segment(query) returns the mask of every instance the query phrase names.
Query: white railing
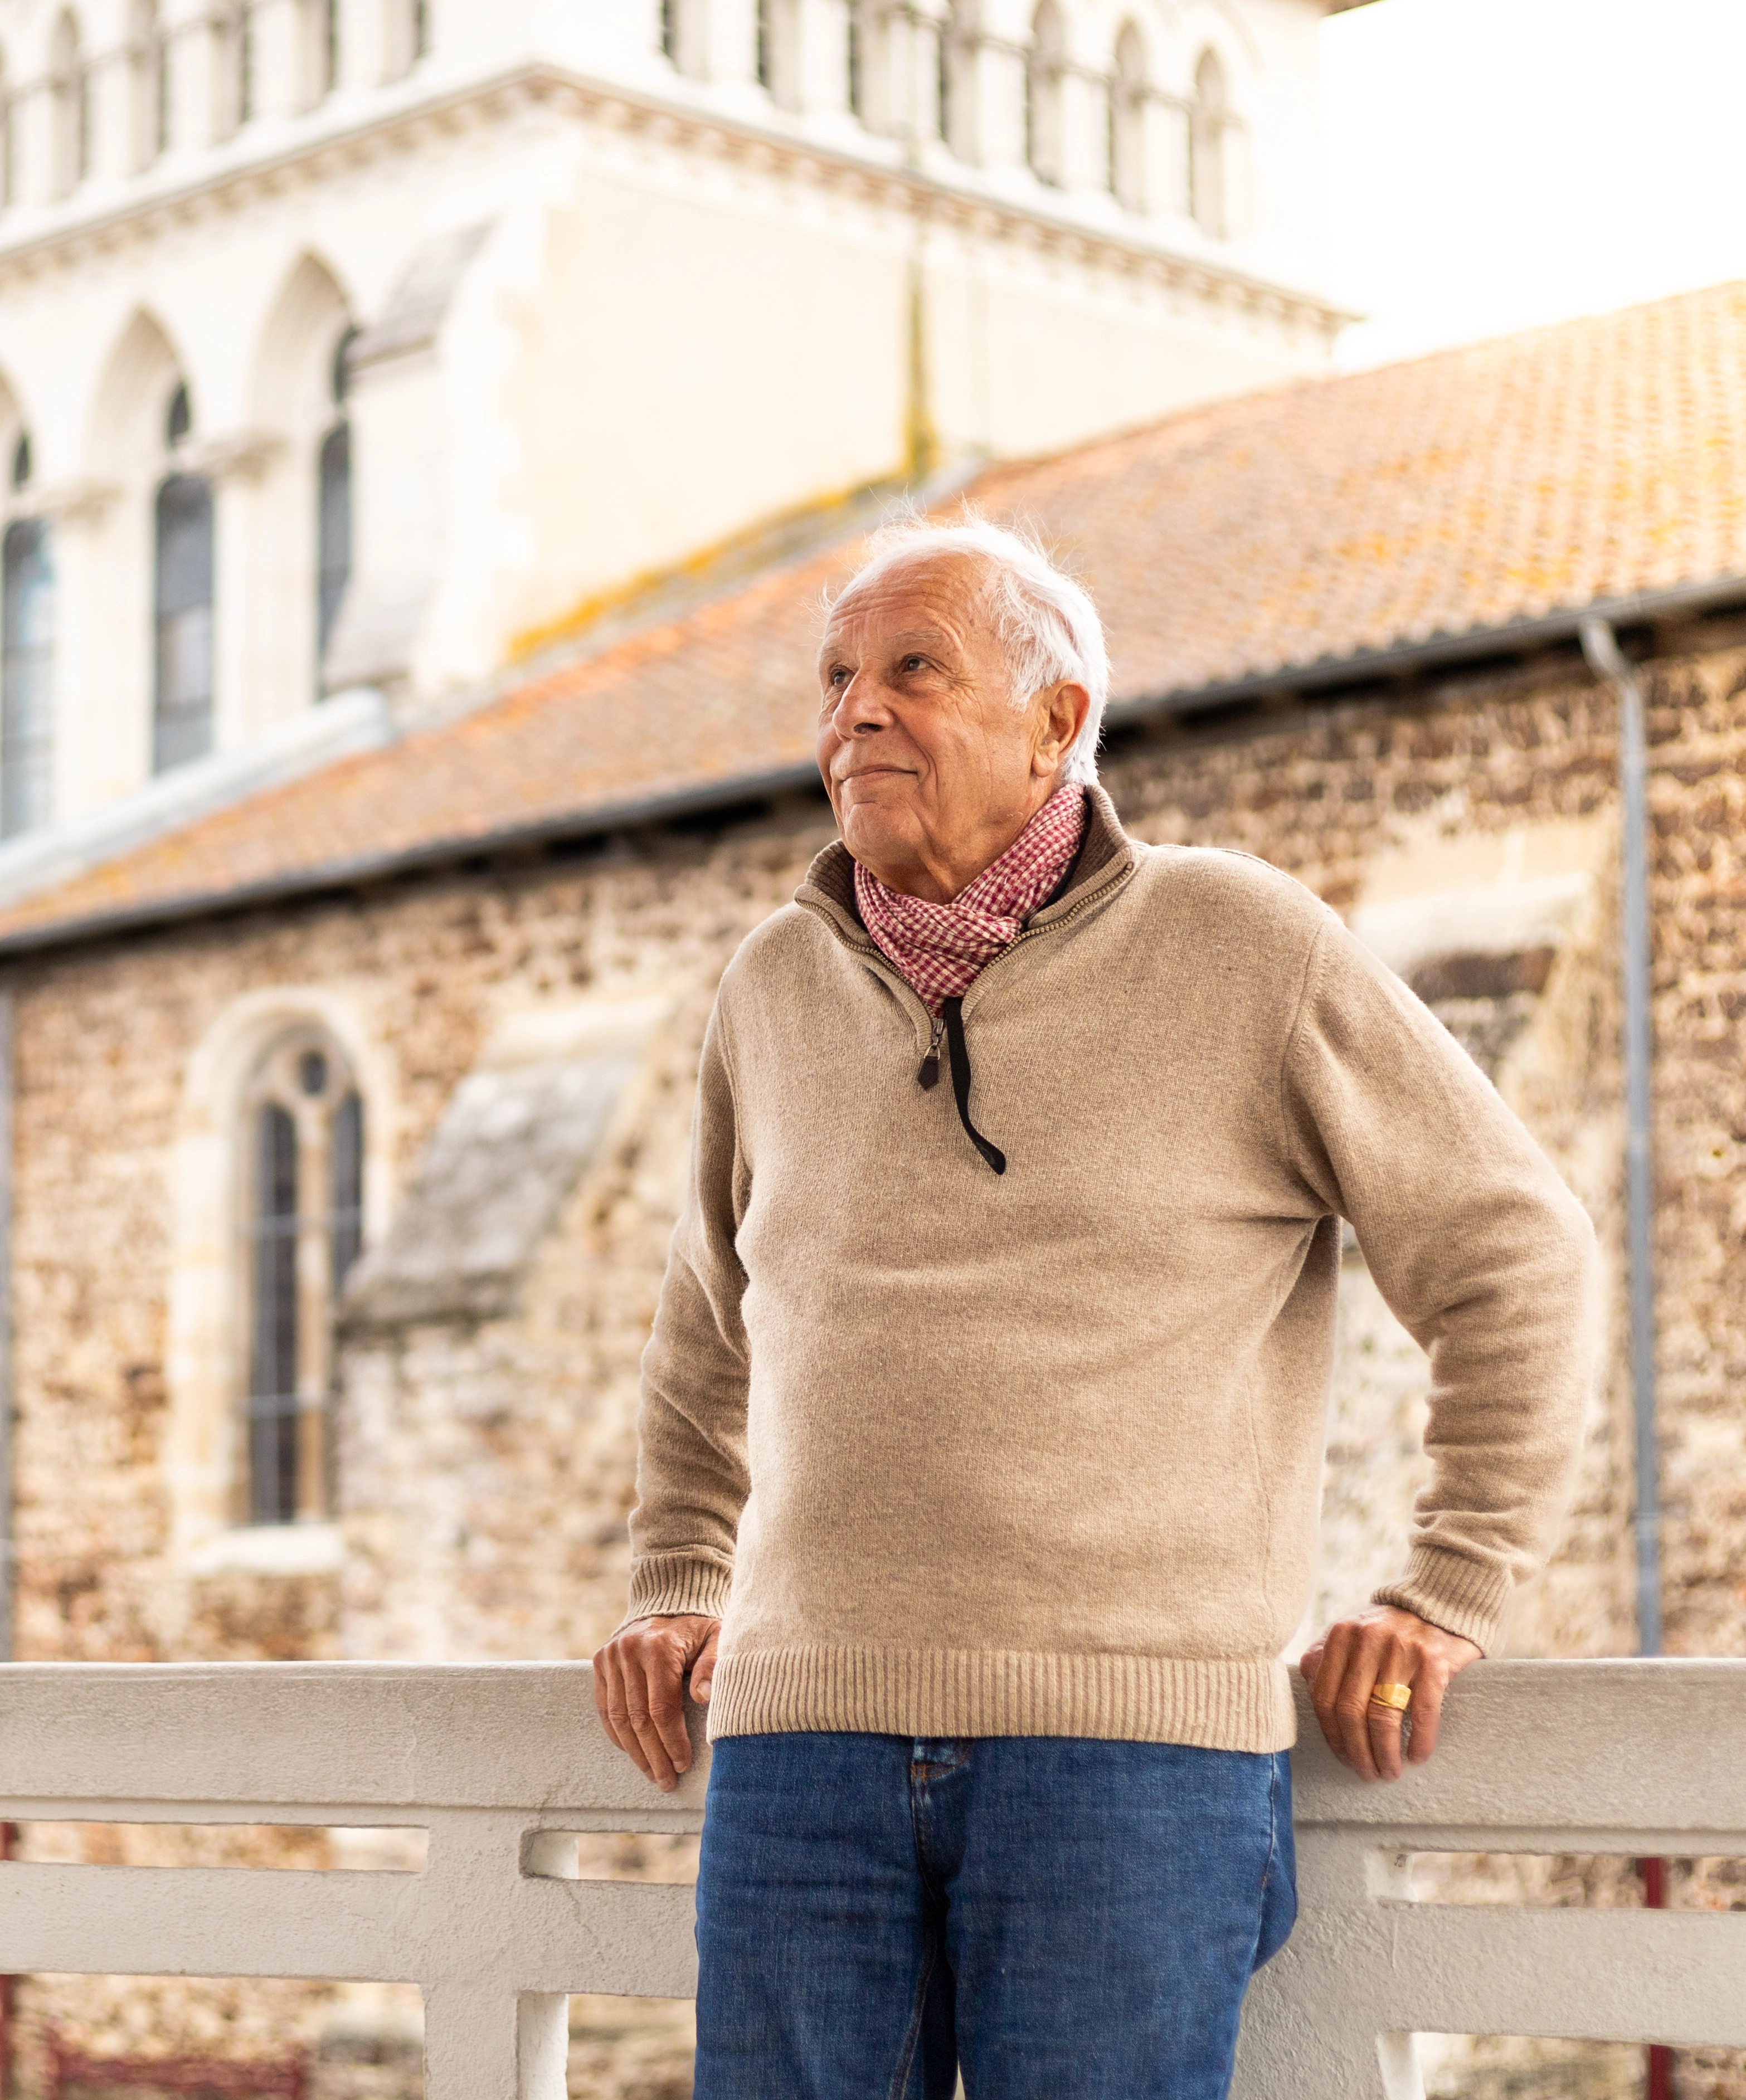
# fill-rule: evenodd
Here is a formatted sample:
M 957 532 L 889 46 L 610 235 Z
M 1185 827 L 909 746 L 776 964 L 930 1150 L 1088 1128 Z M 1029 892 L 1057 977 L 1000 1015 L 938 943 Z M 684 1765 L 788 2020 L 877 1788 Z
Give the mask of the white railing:
M 1681 1912 L 1413 1902 L 1408 1868 L 1414 1853 L 1591 1854 L 1691 1859 L 1746 1854 L 1746 1661 L 1522 1661 L 1478 1665 L 1452 1687 L 1443 1738 L 1434 1758 L 1390 1786 L 1367 1786 L 1339 1767 L 1324 1747 L 1299 1686 L 1301 1738 L 1294 1763 L 1301 1911 L 1288 1948 L 1257 1979 L 1246 2007 L 1235 2100 L 1423 2100 L 1413 2032 L 1734 2045 L 1746 2044 L 1746 1916 Z
M 688 1887 L 577 1879 L 577 1831 L 692 1832 L 701 1827 L 705 1759 L 674 1797 L 657 1796 L 599 1734 L 586 1665 L 45 1665 L 0 1667 L 0 1818 L 17 1821 L 417 1826 L 429 1832 L 425 1868 L 410 1874 L 0 1864 L 0 1970 L 409 1980 L 425 1997 L 427 2100 L 562 2100 L 568 1992 L 684 1996 L 695 1984 Z M 1296 1761 L 1302 1917 L 1293 1940 L 1250 1994 L 1235 2092 L 1244 2100 L 1403 2100 L 1420 2093 L 1413 2030 L 1746 2045 L 1746 1916 L 1413 1903 L 1406 1866 L 1413 1852 L 1594 1853 L 1682 1857 L 1746 1855 L 1746 1662 L 1504 1662 L 1478 1667 L 1456 1687 L 1438 1757 L 1392 1788 L 1365 1788 L 1333 1763 L 1308 1723 Z

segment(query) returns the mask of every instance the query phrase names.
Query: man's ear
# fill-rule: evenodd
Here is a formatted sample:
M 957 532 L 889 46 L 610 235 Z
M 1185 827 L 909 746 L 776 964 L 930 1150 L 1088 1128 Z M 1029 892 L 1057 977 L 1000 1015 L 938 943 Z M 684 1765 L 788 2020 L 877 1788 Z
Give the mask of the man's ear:
M 1075 682 L 1063 682 L 1040 695 L 1041 714 L 1032 761 L 1033 772 L 1042 776 L 1058 771 L 1083 728 L 1091 704 L 1088 690 Z

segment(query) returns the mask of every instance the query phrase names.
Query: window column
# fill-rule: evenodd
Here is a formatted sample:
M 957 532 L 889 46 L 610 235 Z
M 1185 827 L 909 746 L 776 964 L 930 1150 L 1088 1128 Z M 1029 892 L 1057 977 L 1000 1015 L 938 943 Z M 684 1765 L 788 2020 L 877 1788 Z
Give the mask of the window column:
M 234 22 L 222 11 L 200 5 L 198 0 L 171 0 L 166 11 L 168 73 L 168 127 L 170 150 L 179 154 L 202 150 L 227 137 L 235 115 L 234 84 L 230 68 L 233 53 Z
M 838 113 L 848 110 L 847 52 L 848 0 L 794 0 L 799 106 L 802 111 Z
M 152 165 L 169 147 L 170 60 L 155 0 L 135 0 L 130 12 L 126 64 L 126 133 L 128 167 L 134 173 Z
M 1042 0 L 1033 18 L 1026 78 L 1025 117 L 1025 158 L 1039 180 L 1051 187 L 1061 187 L 1065 179 L 1065 30 L 1057 0 Z
M 318 98 L 312 91 L 306 42 L 307 0 L 252 0 L 248 11 L 250 58 L 251 62 L 250 121 L 269 122 L 292 117 Z

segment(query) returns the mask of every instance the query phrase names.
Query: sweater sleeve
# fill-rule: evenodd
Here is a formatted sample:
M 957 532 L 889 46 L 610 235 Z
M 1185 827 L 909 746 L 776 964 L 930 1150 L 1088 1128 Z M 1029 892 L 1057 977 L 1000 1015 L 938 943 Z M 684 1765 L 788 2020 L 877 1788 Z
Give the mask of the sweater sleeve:
M 625 1622 L 650 1615 L 723 1615 L 729 1592 L 738 1522 L 749 1488 L 745 1444 L 749 1353 L 740 1310 L 746 1279 L 734 1245 L 745 1180 L 718 1004 L 706 1034 L 701 1066 L 687 1196 L 674 1235 L 652 1333 L 643 1357 L 636 1502 L 630 1519 L 632 1557 L 630 1604 Z
M 1383 1298 L 1430 1357 L 1432 1378 L 1426 1441 L 1434 1473 L 1417 1501 L 1411 1552 L 1403 1574 L 1374 1595 L 1493 1652 L 1500 1640 L 1512 1590 L 1549 1557 L 1568 1495 L 1594 1369 L 1598 1284 L 1594 1234 L 1586 1214 L 1484 1075 L 1417 998 L 1331 917 L 1315 940 L 1284 1065 L 1283 1108 L 1302 1174 L 1324 1204 L 1350 1220 Z

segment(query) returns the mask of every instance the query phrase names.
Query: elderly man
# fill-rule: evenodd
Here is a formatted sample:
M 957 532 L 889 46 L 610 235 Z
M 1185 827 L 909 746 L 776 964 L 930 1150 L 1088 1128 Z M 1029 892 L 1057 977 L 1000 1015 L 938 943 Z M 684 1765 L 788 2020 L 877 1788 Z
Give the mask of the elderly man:
M 788 907 L 749 937 L 724 976 L 702 1056 L 692 1179 L 645 1363 L 630 1619 L 596 1657 L 596 1692 L 609 1732 L 661 1787 L 688 1764 L 682 1685 L 708 1705 L 714 1748 L 698 1898 L 698 2100 L 935 2100 L 961 2075 L 970 2100 L 1213 2100 L 1227 2090 L 1243 1992 L 1294 1916 L 1289 1765 L 1294 1710 L 1280 1656 L 1305 1612 L 1312 1577 L 1342 1217 L 1352 1222 L 1383 1294 L 1431 1356 L 1433 1473 L 1402 1575 L 1306 1661 L 1328 1740 L 1367 1779 L 1431 1754 L 1448 1679 L 1497 1642 L 1511 1590 L 1549 1551 L 1586 1396 L 1589 1225 L 1527 1135 L 1439 1023 L 1299 884 L 1244 854 L 1137 843 L 1094 781 L 1107 656 L 1090 599 L 1023 540 L 976 520 L 891 531 L 833 607 L 820 656 L 819 761 L 841 831 Z

